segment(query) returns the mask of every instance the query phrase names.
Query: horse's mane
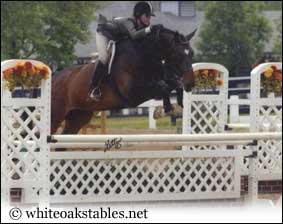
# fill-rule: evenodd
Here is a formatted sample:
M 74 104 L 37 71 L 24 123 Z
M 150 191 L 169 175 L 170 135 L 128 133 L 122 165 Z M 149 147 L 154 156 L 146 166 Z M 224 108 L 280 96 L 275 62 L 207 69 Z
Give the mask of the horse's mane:
M 118 42 L 117 47 L 116 56 L 125 55 L 127 58 L 127 62 L 134 64 L 137 60 L 141 62 L 141 65 L 144 71 L 147 69 L 151 71 L 157 71 L 161 69 L 162 63 L 163 58 L 164 60 L 164 55 L 162 55 L 160 47 L 163 47 L 159 43 L 159 37 L 154 33 L 149 33 L 144 39 L 138 40 L 126 39 Z M 176 31 L 174 31 L 164 27 L 160 28 L 160 34 L 166 37 L 171 38 L 173 37 L 172 41 L 175 43 L 181 42 L 185 42 L 186 39 L 185 36 Z M 149 72 L 144 72 L 145 77 Z M 161 73 L 163 72 L 158 72 Z
M 174 43 L 175 44 L 182 43 L 186 42 L 186 37 L 182 34 L 177 31 L 174 31 L 170 29 L 163 27 L 159 30 L 159 35 L 158 35 L 155 33 L 151 33 L 148 35 L 141 41 L 140 46 L 141 50 L 144 51 L 153 51 L 157 49 L 160 41 L 159 36 L 161 34 L 164 36 L 173 36 L 173 38 L 171 42 L 173 41 Z M 169 47 L 171 47 L 170 45 Z

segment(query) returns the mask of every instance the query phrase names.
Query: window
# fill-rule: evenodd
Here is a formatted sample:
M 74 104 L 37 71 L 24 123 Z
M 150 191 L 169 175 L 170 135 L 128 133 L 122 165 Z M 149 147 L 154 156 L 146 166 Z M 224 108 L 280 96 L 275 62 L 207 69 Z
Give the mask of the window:
M 196 8 L 195 1 L 161 1 L 160 7 L 161 11 L 161 12 L 168 13 L 172 13 L 173 15 L 185 17 L 191 17 L 196 15 Z
M 191 17 L 196 15 L 196 10 L 195 1 L 181 1 L 180 3 L 179 1 L 180 7 L 180 14 L 178 15 L 185 17 L 185 16 L 189 16 Z
M 167 13 L 171 13 L 177 16 L 179 16 L 179 2 L 177 1 L 161 1 L 161 12 Z

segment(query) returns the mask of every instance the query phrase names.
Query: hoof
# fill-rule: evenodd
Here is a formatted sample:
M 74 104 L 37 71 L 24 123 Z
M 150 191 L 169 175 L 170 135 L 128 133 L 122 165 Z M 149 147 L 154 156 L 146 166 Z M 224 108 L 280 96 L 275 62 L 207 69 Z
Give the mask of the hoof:
M 154 112 L 153 117 L 155 120 L 159 119 L 165 116 L 165 113 L 163 107 L 157 107 Z
M 173 111 L 171 112 L 173 112 L 172 116 L 178 117 L 182 117 L 183 113 L 183 108 L 177 104 L 173 104 L 172 107 L 173 107 Z

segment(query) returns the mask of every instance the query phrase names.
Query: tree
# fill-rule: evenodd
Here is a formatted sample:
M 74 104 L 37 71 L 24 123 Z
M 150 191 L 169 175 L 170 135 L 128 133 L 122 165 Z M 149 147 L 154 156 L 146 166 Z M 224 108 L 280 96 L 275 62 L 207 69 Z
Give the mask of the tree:
M 257 2 L 233 1 L 213 1 L 208 3 L 205 9 L 205 20 L 200 32 L 200 39 L 197 45 L 197 47 L 201 54 L 202 60 L 219 63 L 225 66 L 233 73 L 237 73 L 242 68 L 250 67 L 262 55 L 266 41 L 270 38 L 271 28 L 267 19 L 262 14 L 262 5 Z
M 282 62 L 282 13 L 281 16 L 276 22 L 276 34 L 277 34 L 275 38 L 274 52 L 279 55 L 279 56 L 281 59 Z
M 89 39 L 90 35 L 89 24 L 94 20 L 95 12 L 99 6 L 98 2 L 71 1 L 73 2 L 63 1 L 14 1 L 1 1 L 1 60 L 9 58 L 32 58 L 43 61 L 49 65 L 53 65 L 63 67 L 72 64 L 75 58 L 74 51 L 74 47 L 77 42 L 86 43 Z

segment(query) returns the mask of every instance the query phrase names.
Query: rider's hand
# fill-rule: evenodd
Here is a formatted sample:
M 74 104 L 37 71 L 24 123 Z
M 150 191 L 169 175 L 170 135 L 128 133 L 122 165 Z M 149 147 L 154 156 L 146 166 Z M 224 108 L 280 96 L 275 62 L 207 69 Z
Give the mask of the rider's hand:
M 151 32 L 155 32 L 163 28 L 163 25 L 162 24 L 158 24 L 156 25 L 152 25 L 151 28 Z

